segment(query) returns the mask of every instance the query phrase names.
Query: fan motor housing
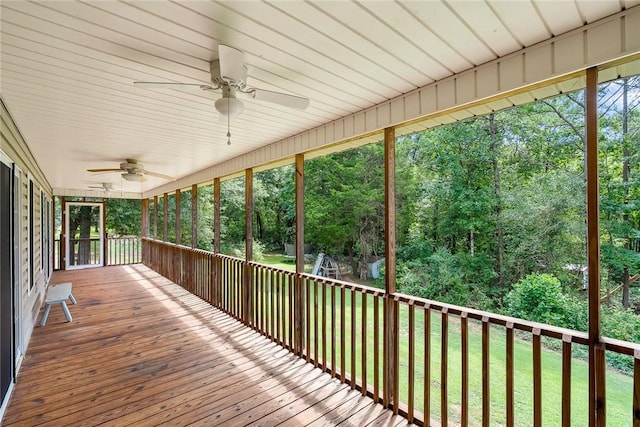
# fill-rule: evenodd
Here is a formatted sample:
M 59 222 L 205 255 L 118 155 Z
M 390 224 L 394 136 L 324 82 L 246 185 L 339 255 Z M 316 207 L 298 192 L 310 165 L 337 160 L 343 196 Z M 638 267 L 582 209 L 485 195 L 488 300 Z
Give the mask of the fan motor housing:
M 143 165 L 139 163 L 135 162 L 128 161 L 120 164 L 120 169 L 124 171 L 128 171 L 131 170 L 135 171 L 144 169 Z
M 227 84 L 238 87 L 238 88 L 242 88 L 246 85 L 248 70 L 246 66 L 242 66 L 242 78 L 239 80 L 228 79 L 223 79 L 220 72 L 220 67 L 219 60 L 215 60 L 210 62 L 211 81 L 214 85 L 219 86 L 217 85 L 223 86 Z

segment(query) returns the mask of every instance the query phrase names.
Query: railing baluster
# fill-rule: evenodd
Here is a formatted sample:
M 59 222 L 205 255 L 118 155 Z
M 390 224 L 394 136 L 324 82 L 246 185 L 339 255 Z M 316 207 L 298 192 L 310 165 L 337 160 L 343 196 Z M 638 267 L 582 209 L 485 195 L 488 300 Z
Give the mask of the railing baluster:
M 271 288 L 270 297 L 270 334 L 272 341 L 277 342 L 277 336 L 276 328 L 277 326 L 275 316 L 276 312 L 275 305 L 276 297 L 275 292 L 276 292 L 274 276 L 275 274 L 274 270 L 269 269 L 270 285 L 270 290 Z
M 482 320 L 482 421 L 483 425 L 490 425 L 490 329 L 489 318 L 483 315 Z
M 314 367 L 317 368 L 319 364 L 319 358 L 320 358 L 318 346 L 319 338 L 319 326 L 318 293 L 318 288 L 320 285 L 318 281 L 314 280 L 309 280 L 310 283 L 312 283 L 313 289 L 314 300 L 313 317 L 314 321 L 313 325 L 313 345 L 314 363 Z
M 392 382 L 393 386 L 392 394 L 393 396 L 393 411 L 396 416 L 399 412 L 399 396 L 400 392 L 399 381 L 400 375 L 399 346 L 400 314 L 400 303 L 399 305 L 400 297 L 396 294 L 393 299 L 393 307 L 394 318 L 393 322 L 396 332 L 394 338 L 393 350 L 394 354 L 393 358 L 394 364 L 393 371 L 395 374 Z
M 513 322 L 507 322 L 506 325 L 506 400 L 506 423 L 508 427 L 513 427 L 515 423 L 514 414 L 514 326 Z
M 532 344 L 533 348 L 533 423 L 534 427 L 542 427 L 542 398 L 541 394 L 542 390 L 541 383 L 541 378 L 542 374 L 541 367 L 541 332 L 539 328 L 534 328 L 532 332 L 533 336 Z
M 562 338 L 563 343 L 562 354 L 562 425 L 565 427 L 569 427 L 571 424 L 571 369 L 572 359 L 571 361 L 572 353 L 572 337 L 565 333 Z
M 289 320 L 286 314 L 287 304 L 286 302 L 287 298 L 287 289 L 288 275 L 280 276 L 280 277 L 280 283 L 281 291 L 280 295 L 281 299 L 281 304 L 280 306 L 281 310 L 280 315 L 282 320 L 281 323 L 281 339 L 283 347 L 289 348 L 287 341 L 287 321 Z
M 340 370 L 341 382 L 344 383 L 346 379 L 346 368 L 345 364 L 346 346 L 345 342 L 346 334 L 346 330 L 345 301 L 345 288 L 343 284 L 340 287 Z
M 440 410 L 441 414 L 441 424 L 445 426 L 448 425 L 448 386 L 447 382 L 448 378 L 448 308 L 443 308 L 441 312 L 441 369 L 440 373 L 441 379 L 441 406 Z
M 367 306 L 367 293 L 362 290 L 361 295 L 361 342 L 361 391 L 363 396 L 366 396 L 367 392 L 367 346 L 368 348 L 367 337 L 368 333 L 367 316 L 368 307 Z
M 634 352 L 634 361 L 633 400 L 633 427 L 640 427 L 640 350 L 636 349 Z
M 380 332 L 379 328 L 380 322 L 379 314 L 380 294 L 375 292 L 374 297 L 374 324 L 373 328 L 374 330 L 373 343 L 374 365 L 374 393 L 374 400 L 377 404 L 380 400 L 380 391 L 379 387 L 380 377 L 380 363 L 379 359 L 380 349 Z
M 275 271 L 272 271 L 272 277 L 274 281 L 275 287 L 275 314 L 274 312 L 276 328 L 275 329 L 276 343 L 282 345 L 281 326 L 282 321 L 280 308 L 281 300 L 281 284 L 279 278 L 275 273 Z
M 268 316 L 266 310 L 268 306 L 267 304 L 268 302 L 268 273 L 264 265 L 261 269 L 261 313 L 260 317 L 261 325 L 261 330 L 264 336 L 268 336 L 268 326 L 267 322 Z
M 333 285 L 331 288 L 331 294 L 330 298 L 331 302 L 330 306 L 331 308 L 331 373 L 332 377 L 336 377 L 336 366 L 335 359 L 336 355 L 335 342 L 335 288 Z
M 431 383 L 431 367 L 430 369 L 431 361 L 431 309 L 429 303 L 423 307 L 424 323 L 424 362 L 423 401 L 424 425 L 430 425 L 431 419 L 431 407 L 430 409 L 431 401 L 430 397 Z
M 356 361 L 357 336 L 356 331 L 356 294 L 355 289 L 351 288 L 350 290 L 351 322 L 351 370 L 350 374 L 351 384 L 351 389 L 355 389 L 357 376 Z
M 468 427 L 469 415 L 469 377 L 469 350 L 468 317 L 468 312 L 463 312 L 460 317 L 461 327 L 461 408 L 461 427 Z
M 302 285 L 306 290 L 304 297 L 305 301 L 305 315 L 306 323 L 305 321 L 306 345 L 306 360 L 309 364 L 311 360 L 311 319 L 312 315 L 311 308 L 311 284 L 309 279 L 300 278 L 301 287 Z M 314 355 L 314 359 L 317 359 L 317 355 Z
M 327 371 L 328 367 L 327 360 L 327 317 L 326 313 L 327 299 L 326 291 L 327 287 L 325 281 L 322 281 L 322 304 L 321 308 L 322 314 L 322 349 L 323 355 L 322 357 L 323 371 Z
M 408 402 L 407 419 L 409 423 L 413 423 L 414 419 L 414 399 L 415 391 L 414 393 L 415 379 L 415 306 L 415 302 L 412 300 L 408 302 L 408 311 L 409 315 L 408 322 L 408 337 L 409 355 L 408 366 Z
M 295 276 L 291 275 L 287 275 L 288 281 L 288 298 L 289 316 L 285 317 L 288 321 L 289 347 L 291 351 L 295 352 L 296 347 L 300 343 L 295 343 L 293 335 L 294 313 L 294 308 L 293 310 L 294 303 L 294 299 L 293 294 L 295 283 Z

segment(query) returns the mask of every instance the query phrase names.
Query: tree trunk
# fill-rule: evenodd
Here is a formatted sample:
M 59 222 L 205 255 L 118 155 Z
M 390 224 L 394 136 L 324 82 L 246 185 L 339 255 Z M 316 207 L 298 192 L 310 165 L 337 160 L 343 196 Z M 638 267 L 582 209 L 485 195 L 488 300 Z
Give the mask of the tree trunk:
M 622 300 L 622 304 L 624 309 L 628 309 L 630 305 L 629 302 L 629 289 L 630 283 L 629 271 L 628 267 L 624 267 L 623 274 L 623 283 Z
M 491 146 L 493 157 L 494 189 L 494 194 L 496 199 L 495 212 L 496 217 L 497 263 L 496 267 L 498 278 L 498 284 L 500 287 L 504 286 L 504 236 L 502 212 L 500 176 L 499 157 L 499 142 L 497 134 L 494 114 L 489 114 L 489 128 L 491 140 Z
M 623 186 L 625 194 L 624 203 L 627 204 L 629 196 L 629 182 L 630 168 L 628 143 L 627 139 L 628 133 L 628 79 L 623 79 L 623 100 L 622 123 L 623 149 L 623 163 L 622 174 Z M 629 300 L 629 267 L 625 265 L 623 275 L 623 285 L 622 304 L 624 309 L 628 309 L 630 305 Z M 631 250 L 631 238 L 628 232 L 626 232 L 625 247 L 627 250 Z M 629 221 L 629 216 L 626 210 L 623 214 L 623 223 L 626 225 Z

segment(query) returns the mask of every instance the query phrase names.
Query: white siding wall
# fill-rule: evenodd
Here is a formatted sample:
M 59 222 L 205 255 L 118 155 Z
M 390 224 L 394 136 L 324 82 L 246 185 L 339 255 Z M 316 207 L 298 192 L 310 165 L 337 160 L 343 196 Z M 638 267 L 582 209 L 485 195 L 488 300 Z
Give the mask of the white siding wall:
M 21 323 L 20 328 L 23 341 L 23 350 L 26 349 L 35 324 L 36 324 L 46 289 L 46 279 L 41 267 L 43 252 L 41 236 L 41 207 L 40 194 L 43 190 L 47 198 L 53 197 L 51 188 L 27 147 L 4 105 L 0 101 L 0 150 L 14 162 L 20 170 L 21 185 L 20 216 L 20 234 L 21 246 L 20 253 L 15 255 L 20 261 L 21 285 Z M 29 180 L 33 181 L 34 192 L 32 213 L 33 217 L 33 241 L 30 243 L 29 216 L 30 209 L 29 196 Z M 30 245 L 33 244 L 33 274 L 34 284 L 30 290 Z

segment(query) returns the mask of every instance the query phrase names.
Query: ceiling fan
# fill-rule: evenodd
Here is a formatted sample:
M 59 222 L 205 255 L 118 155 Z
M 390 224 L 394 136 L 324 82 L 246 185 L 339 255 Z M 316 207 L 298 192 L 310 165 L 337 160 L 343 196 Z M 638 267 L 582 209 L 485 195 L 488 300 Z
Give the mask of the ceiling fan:
M 114 187 L 113 183 L 109 182 L 103 182 L 99 184 L 101 185 L 96 185 L 90 186 L 87 188 L 101 190 L 108 193 L 109 192 L 114 191 L 118 191 L 122 190 Z
M 222 97 L 215 101 L 215 109 L 223 116 L 234 117 L 241 113 L 244 107 L 243 102 L 236 98 L 236 94 L 239 92 L 250 98 L 273 103 L 295 109 L 304 110 L 309 104 L 309 99 L 299 96 L 251 87 L 247 85 L 247 68 L 244 63 L 244 52 L 229 46 L 220 44 L 218 47 L 219 59 L 210 62 L 211 81 L 212 85 L 166 82 L 145 82 L 137 81 L 133 83 L 138 86 L 151 88 L 190 87 L 207 91 L 222 90 Z
M 174 182 L 176 178 L 166 175 L 146 170 L 143 165 L 134 159 L 126 159 L 126 162 L 120 163 L 119 168 L 111 168 L 89 169 L 86 171 L 94 173 L 115 172 L 125 172 L 121 174 L 123 179 L 133 182 L 141 182 L 146 180 L 145 175 L 157 177 Z

